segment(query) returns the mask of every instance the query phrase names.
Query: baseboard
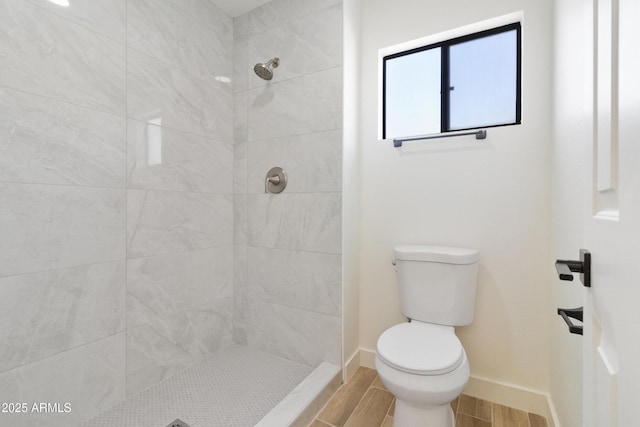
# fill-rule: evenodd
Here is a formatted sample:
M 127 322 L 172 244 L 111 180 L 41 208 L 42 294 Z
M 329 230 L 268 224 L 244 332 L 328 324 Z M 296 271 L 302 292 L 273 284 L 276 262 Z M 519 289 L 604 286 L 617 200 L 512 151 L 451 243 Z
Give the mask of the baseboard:
M 548 422 L 549 427 L 560 427 L 557 421 L 557 417 L 551 401 L 548 394 L 542 392 L 511 384 L 496 381 L 471 375 L 463 393 L 475 397 L 517 409 L 546 417 Z
M 549 396 L 548 401 L 549 404 L 548 409 L 548 413 L 547 417 L 548 425 L 550 427 L 561 427 L 561 425 L 558 419 L 557 413 L 552 399 Z
M 367 367 L 368 368 L 375 369 L 375 350 L 373 350 L 361 348 L 360 351 L 360 360 L 361 366 Z
M 345 383 L 349 381 L 355 373 L 357 369 L 361 366 L 360 354 L 361 354 L 360 350 L 356 350 L 353 354 L 345 363 L 343 370 L 343 380 Z
M 475 397 L 546 417 L 548 422 L 549 427 L 561 427 L 557 420 L 556 412 L 548 395 L 539 391 L 526 388 L 511 384 L 499 382 L 484 378 L 471 375 L 468 383 L 463 392 L 465 394 Z M 375 369 L 375 351 L 367 349 L 361 348 L 359 353 L 360 366 Z

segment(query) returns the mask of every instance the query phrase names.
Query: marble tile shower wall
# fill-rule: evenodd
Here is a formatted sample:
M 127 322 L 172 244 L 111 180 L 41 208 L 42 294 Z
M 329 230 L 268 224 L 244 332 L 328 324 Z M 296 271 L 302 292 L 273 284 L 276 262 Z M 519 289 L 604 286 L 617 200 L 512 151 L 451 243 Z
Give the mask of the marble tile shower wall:
M 341 351 L 341 282 L 342 70 L 342 3 L 338 0 L 276 0 L 234 19 L 234 195 L 235 229 L 234 339 L 238 342 L 310 366 L 315 366 L 324 361 L 340 365 Z M 278 194 L 264 194 L 265 173 L 273 166 L 281 166 L 287 171 L 289 182 L 285 192 Z M 274 78 L 269 82 L 260 79 L 251 71 L 254 64 L 267 61 L 274 57 L 280 57 L 280 66 L 274 70 Z
M 19 414 L 0 413 L 0 425 L 29 426 L 67 426 L 88 418 L 232 342 L 233 256 L 233 92 L 230 81 L 233 70 L 233 21 L 207 0 L 116 0 L 74 1 L 68 9 L 42 0 L 1 0 L 0 9 L 0 344 L 0 402 L 70 402 L 71 413 L 37 413 Z

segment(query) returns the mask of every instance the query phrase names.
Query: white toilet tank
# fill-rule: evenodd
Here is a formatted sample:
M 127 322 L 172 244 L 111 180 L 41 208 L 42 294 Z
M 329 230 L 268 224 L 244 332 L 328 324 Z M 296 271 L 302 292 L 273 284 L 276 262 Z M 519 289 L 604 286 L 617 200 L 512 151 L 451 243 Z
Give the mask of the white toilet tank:
M 433 246 L 399 245 L 394 248 L 395 263 L 402 311 L 410 319 L 431 323 L 454 326 L 468 325 L 474 320 L 479 252 L 473 249 Z

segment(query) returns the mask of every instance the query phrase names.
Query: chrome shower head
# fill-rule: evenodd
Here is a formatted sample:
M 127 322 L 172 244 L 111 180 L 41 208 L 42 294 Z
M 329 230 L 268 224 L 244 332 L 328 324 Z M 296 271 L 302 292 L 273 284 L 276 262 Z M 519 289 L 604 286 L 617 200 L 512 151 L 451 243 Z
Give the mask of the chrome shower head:
M 273 77 L 273 68 L 277 68 L 279 64 L 279 58 L 274 58 L 265 63 L 259 63 L 254 66 L 254 72 L 261 78 L 265 80 L 271 80 Z

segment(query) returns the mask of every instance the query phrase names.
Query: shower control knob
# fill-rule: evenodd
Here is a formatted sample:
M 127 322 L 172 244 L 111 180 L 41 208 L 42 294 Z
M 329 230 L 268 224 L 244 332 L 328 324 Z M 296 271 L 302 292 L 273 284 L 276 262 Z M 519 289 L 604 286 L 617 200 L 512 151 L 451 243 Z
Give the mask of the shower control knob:
M 286 188 L 288 180 L 286 172 L 283 168 L 279 167 L 272 167 L 267 173 L 265 179 L 265 193 L 275 193 L 273 194 L 281 193 Z

